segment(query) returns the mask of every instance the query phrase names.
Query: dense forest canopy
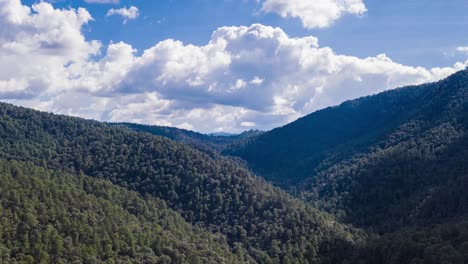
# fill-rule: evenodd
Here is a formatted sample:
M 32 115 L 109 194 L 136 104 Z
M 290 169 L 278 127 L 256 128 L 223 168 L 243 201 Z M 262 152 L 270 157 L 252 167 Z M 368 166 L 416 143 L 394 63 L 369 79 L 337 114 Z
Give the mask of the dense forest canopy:
M 468 263 L 468 257 L 468 113 L 468 71 L 462 71 L 444 80 L 436 83 L 398 89 L 348 102 L 316 112 L 286 126 L 264 133 L 253 131 L 242 135 L 226 137 L 205 135 L 179 129 L 131 124 L 110 124 L 45 113 L 0 102 L 0 263 L 306 263 Z M 268 180 L 285 189 L 274 187 Z
M 207 152 L 215 151 L 220 152 L 224 150 L 228 146 L 235 143 L 239 143 L 248 140 L 252 137 L 262 134 L 264 132 L 257 130 L 251 130 L 245 131 L 239 134 L 227 134 L 217 133 L 208 135 L 188 130 L 171 127 L 148 125 L 129 123 L 109 123 L 109 125 L 120 127 L 125 127 L 138 132 L 145 132 L 153 135 L 165 137 L 181 143 L 187 144 L 199 150 Z
M 212 232 L 224 235 L 233 250 L 239 245 L 246 249 L 246 253 L 259 263 L 278 263 L 282 262 L 303 263 L 333 263 L 346 257 L 355 245 L 362 240 L 358 231 L 339 223 L 332 217 L 291 196 L 252 174 L 237 163 L 213 153 L 211 155 L 165 138 L 132 131 L 126 128 L 109 126 L 98 122 L 43 113 L 6 104 L 0 104 L 0 159 L 32 162 L 37 166 L 57 170 L 63 170 L 73 174 L 84 174 L 95 178 L 108 180 L 115 184 L 144 196 L 148 195 L 165 201 L 171 209 L 178 211 L 187 222 Z
M 241 247 L 234 255 L 223 236 L 217 236 L 188 224 L 180 215 L 169 209 L 163 201 L 148 196 L 144 197 L 136 193 L 114 185 L 109 182 L 82 175 L 72 175 L 62 171 L 54 171 L 35 166 L 30 163 L 0 161 L 0 248 L 0 260 L 4 263 L 185 263 L 231 263 L 254 262 L 242 253 Z
M 377 252 L 370 263 L 423 263 L 464 263 L 468 262 L 467 249 L 466 222 L 468 218 L 468 113 L 468 69 L 455 74 L 440 82 L 398 89 L 344 103 L 338 106 L 321 110 L 285 126 L 257 136 L 247 141 L 229 145 L 223 153 L 243 158 L 254 171 L 318 208 L 333 214 L 342 221 L 384 235 L 368 242 L 367 260 L 370 252 Z
M 261 175 L 323 209 L 359 226 L 389 229 L 421 221 L 429 222 L 468 214 L 468 198 L 463 190 L 468 180 L 468 69 L 439 82 L 419 86 L 402 88 L 344 103 L 339 106 L 319 111 L 281 128 L 260 135 L 243 144 L 235 144 L 224 153 L 238 156 L 246 160 L 251 167 Z

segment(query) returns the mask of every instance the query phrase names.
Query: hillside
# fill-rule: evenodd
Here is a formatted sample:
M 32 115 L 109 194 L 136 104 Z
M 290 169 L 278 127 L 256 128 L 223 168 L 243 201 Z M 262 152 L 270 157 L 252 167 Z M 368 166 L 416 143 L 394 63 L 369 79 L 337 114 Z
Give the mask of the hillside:
M 364 248 L 360 249 L 356 256 L 349 263 L 373 264 L 377 263 L 386 264 L 439 264 L 443 263 L 450 264 L 464 264 L 468 262 L 468 220 L 455 219 L 455 220 L 446 221 L 445 223 L 426 226 L 418 226 L 406 227 L 396 232 L 386 234 L 380 237 L 371 238 Z
M 313 208 L 272 186 L 231 161 L 216 155 L 209 155 L 182 144 L 164 138 L 131 131 L 125 128 L 113 127 L 97 122 L 39 112 L 6 104 L 0 104 L 0 159 L 32 162 L 38 166 L 56 170 L 64 170 L 70 173 L 82 173 L 98 179 L 105 179 L 128 190 L 135 191 L 144 196 L 148 195 L 165 201 L 171 209 L 178 211 L 187 222 L 213 232 L 225 235 L 228 243 L 234 250 L 240 246 L 246 249 L 246 253 L 259 263 L 332 263 L 341 262 L 350 255 L 363 236 L 352 229 L 339 223 L 332 217 Z
M 251 262 L 256 263 L 463 263 L 468 261 L 468 194 L 468 136 L 468 71 L 462 71 L 438 83 L 399 89 L 347 102 L 339 106 L 319 111 L 282 128 L 234 141 L 223 152 L 245 158 L 254 171 L 297 195 L 297 199 L 253 174 L 236 160 L 223 157 L 202 141 L 186 142 L 183 138 L 167 139 L 179 130 L 159 137 L 158 127 L 131 128 L 127 125 L 114 125 L 40 112 L 7 104 L 0 103 L 0 166 L 1 170 L 0 218 L 2 222 L 0 250 L 4 262 L 67 262 L 78 260 L 87 263 L 113 262 L 229 263 Z M 96 242 L 97 237 L 110 238 L 113 247 Z M 366 233 L 347 224 L 367 229 Z M 62 208 L 72 208 L 69 213 Z
M 466 216 L 468 212 L 468 197 L 465 191 L 468 184 L 468 134 L 468 69 L 436 83 L 398 89 L 351 101 L 316 112 L 288 125 L 257 136 L 245 144 L 231 146 L 225 153 L 241 157 L 259 174 L 281 186 L 285 187 L 318 207 L 333 213 L 346 221 L 362 227 L 370 227 L 382 231 L 394 230 L 409 224 L 429 224 L 442 222 L 454 217 Z
M 313 113 L 287 125 L 257 136 L 243 144 L 234 144 L 228 147 L 223 153 L 240 157 L 247 161 L 251 167 L 261 175 L 281 186 L 295 185 L 307 178 L 327 159 L 332 163 L 364 150 L 374 143 L 376 143 L 386 135 L 408 120 L 424 104 L 430 88 L 425 86 L 394 90 L 377 95 L 346 102 L 338 106 L 327 108 Z
M 109 123 L 110 125 L 120 127 L 125 127 L 138 132 L 143 132 L 158 136 L 166 137 L 175 141 L 190 145 L 191 146 L 202 151 L 209 151 L 210 149 L 218 152 L 222 151 L 229 145 L 246 140 L 254 136 L 259 135 L 263 132 L 255 130 L 248 131 L 235 135 L 235 134 L 218 133 L 208 135 L 188 130 L 171 127 L 159 126 L 145 125 L 130 123 Z
M 167 208 L 164 202 L 150 197 L 143 198 L 138 194 L 113 185 L 109 182 L 84 176 L 71 175 L 65 172 L 48 170 L 26 163 L 0 161 L 0 263 L 157 263 L 237 263 L 250 261 L 247 256 L 232 253 L 224 237 L 213 235 L 199 228 L 194 228 L 176 213 Z

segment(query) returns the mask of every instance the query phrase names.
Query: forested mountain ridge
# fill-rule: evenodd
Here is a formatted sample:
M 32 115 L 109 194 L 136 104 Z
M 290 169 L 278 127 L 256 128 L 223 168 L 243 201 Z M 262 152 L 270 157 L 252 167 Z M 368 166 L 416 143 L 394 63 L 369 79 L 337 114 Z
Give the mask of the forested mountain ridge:
M 113 127 L 98 122 L 44 113 L 6 104 L 0 104 L 0 159 L 32 162 L 37 166 L 76 174 L 83 173 L 95 178 L 108 180 L 115 184 L 143 195 L 148 195 L 165 201 L 171 209 L 177 210 L 187 222 L 202 227 L 207 230 L 225 235 L 228 243 L 236 252 L 245 248 L 247 255 L 259 263 L 336 263 L 348 258 L 356 245 L 361 243 L 363 236 L 352 229 L 339 223 L 331 217 L 294 198 L 256 177 L 236 163 L 217 155 L 213 156 L 196 150 L 188 146 L 164 138 L 131 131 L 125 128 Z
M 109 125 L 129 128 L 130 129 L 139 132 L 145 132 L 153 135 L 165 137 L 181 143 L 187 144 L 197 149 L 208 152 L 207 147 L 218 152 L 223 151 L 228 146 L 237 142 L 241 142 L 254 136 L 259 135 L 264 132 L 256 130 L 245 131 L 240 134 L 219 134 L 204 134 L 180 128 L 160 126 L 146 125 L 131 123 L 109 123 Z
M 236 160 L 222 156 L 210 146 L 201 141 L 180 143 L 167 139 L 175 134 L 157 136 L 159 127 L 145 127 L 138 129 L 46 113 L 0 103 L 0 222 L 0 259 L 8 263 L 64 262 L 103 263 L 147 262 L 152 263 L 336 263 L 431 264 L 448 263 L 462 264 L 468 262 L 468 136 L 468 71 L 462 71 L 440 82 L 400 89 L 352 101 L 314 113 L 282 128 L 234 142 L 223 152 L 244 157 L 254 170 L 297 195 L 297 199 L 253 174 Z M 89 232 L 105 238 L 108 243 L 99 243 Z M 339 220 L 367 229 L 367 234 L 344 223 Z M 127 240 L 121 237 L 133 233 L 133 239 Z M 334 217 L 313 207 L 326 210 L 339 218 Z M 92 220 L 101 215 L 101 221 Z M 183 142 L 183 137 L 173 139 Z
M 35 166 L 30 163 L 24 163 L 13 161 L 0 161 L 0 263 L 186 263 L 253 263 L 252 259 L 242 253 L 242 248 L 234 255 L 223 236 L 216 236 L 200 228 L 195 228 L 189 224 L 178 214 L 167 208 L 164 202 L 148 196 L 143 198 L 138 194 L 116 186 L 107 181 L 97 179 L 82 175 L 73 175 L 60 171 L 54 171 Z
M 371 233 L 382 234 L 369 240 L 364 248 L 358 251 L 358 257 L 353 257 L 351 263 L 383 263 L 392 264 L 409 263 L 413 264 L 468 263 L 468 148 L 468 69 L 457 73 L 439 82 L 397 89 L 351 101 L 319 111 L 283 127 L 265 133 L 240 144 L 230 145 L 223 153 L 243 157 L 253 170 L 319 208 L 335 214 L 341 220 L 365 228 Z
M 336 161 L 367 149 L 372 143 L 376 143 L 404 123 L 409 120 L 426 105 L 426 100 L 432 100 L 435 95 L 431 94 L 432 88 L 435 84 L 426 84 L 419 86 L 402 88 L 388 91 L 376 95 L 345 102 L 338 106 L 330 107 L 313 113 L 284 126 L 259 135 L 243 144 L 234 144 L 225 150 L 224 154 L 238 156 L 248 161 L 249 165 L 264 177 L 282 186 L 299 183 L 310 175 L 327 158 Z M 467 74 L 462 72 L 458 75 Z
M 288 125 L 260 135 L 244 145 L 233 146 L 225 152 L 244 158 L 253 169 L 279 185 L 289 189 L 304 199 L 357 225 L 385 231 L 394 230 L 409 224 L 438 223 L 454 217 L 468 215 L 468 197 L 464 191 L 468 185 L 468 142 L 467 138 L 468 118 L 468 70 L 463 70 L 439 82 L 393 90 L 344 103 L 339 106 L 321 110 Z

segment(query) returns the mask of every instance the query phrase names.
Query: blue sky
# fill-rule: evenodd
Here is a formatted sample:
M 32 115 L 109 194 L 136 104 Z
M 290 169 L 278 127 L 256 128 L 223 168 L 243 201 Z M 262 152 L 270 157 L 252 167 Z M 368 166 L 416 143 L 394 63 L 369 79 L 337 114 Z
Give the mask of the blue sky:
M 122 0 L 104 4 L 73 0 L 60 0 L 44 2 L 27 0 L 0 0 L 0 60 L 0 100 L 47 111 L 106 121 L 123 121 L 182 127 L 203 132 L 236 132 L 256 128 L 265 130 L 282 125 L 318 109 L 362 96 L 401 86 L 438 80 L 466 66 L 468 53 L 468 2 L 464 0 L 399 0 L 389 1 L 367 0 L 322 0 L 323 5 L 317 6 L 317 0 Z M 131 7 L 139 11 L 128 18 Z
M 293 37 L 301 37 L 311 35 L 318 37 L 321 45 L 331 47 L 338 53 L 365 57 L 385 53 L 395 61 L 408 65 L 430 67 L 451 65 L 455 62 L 466 58 L 465 54 L 455 53 L 454 48 L 468 44 L 468 0 L 395 0 L 391 1 L 371 0 L 364 1 L 368 11 L 364 16 L 345 16 L 326 29 L 304 29 L 298 19 L 284 19 L 275 14 L 264 14 L 260 13 L 261 3 L 254 0 L 159 0 L 155 1 L 141 0 L 121 0 L 119 4 L 89 4 L 84 1 L 58 1 L 54 4 L 61 8 L 74 7 L 86 7 L 96 20 L 85 27 L 84 34 L 91 39 L 98 39 L 104 42 L 119 41 L 130 43 L 139 50 L 147 49 L 160 41 L 170 38 L 193 44 L 202 45 L 208 42 L 213 31 L 222 26 L 237 26 L 258 23 L 282 28 L 288 34 Z M 138 7 L 141 13 L 139 18 L 124 25 L 119 17 L 105 17 L 109 8 L 118 8 L 134 6 Z M 30 5 L 38 1 L 22 1 Z

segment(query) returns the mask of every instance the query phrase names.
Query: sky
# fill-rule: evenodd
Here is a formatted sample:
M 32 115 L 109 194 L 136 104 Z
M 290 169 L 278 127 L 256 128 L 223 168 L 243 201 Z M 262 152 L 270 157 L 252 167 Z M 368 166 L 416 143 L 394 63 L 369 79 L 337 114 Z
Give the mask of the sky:
M 52 1 L 18 0 L 0 0 L 0 100 L 44 111 L 112 122 L 131 122 L 178 127 L 203 132 L 239 132 L 251 129 L 267 130 L 284 125 L 314 111 L 352 99 L 403 86 L 437 81 L 468 66 L 468 0 L 397 0 L 389 1 L 367 0 L 94 0 L 56 0 Z

